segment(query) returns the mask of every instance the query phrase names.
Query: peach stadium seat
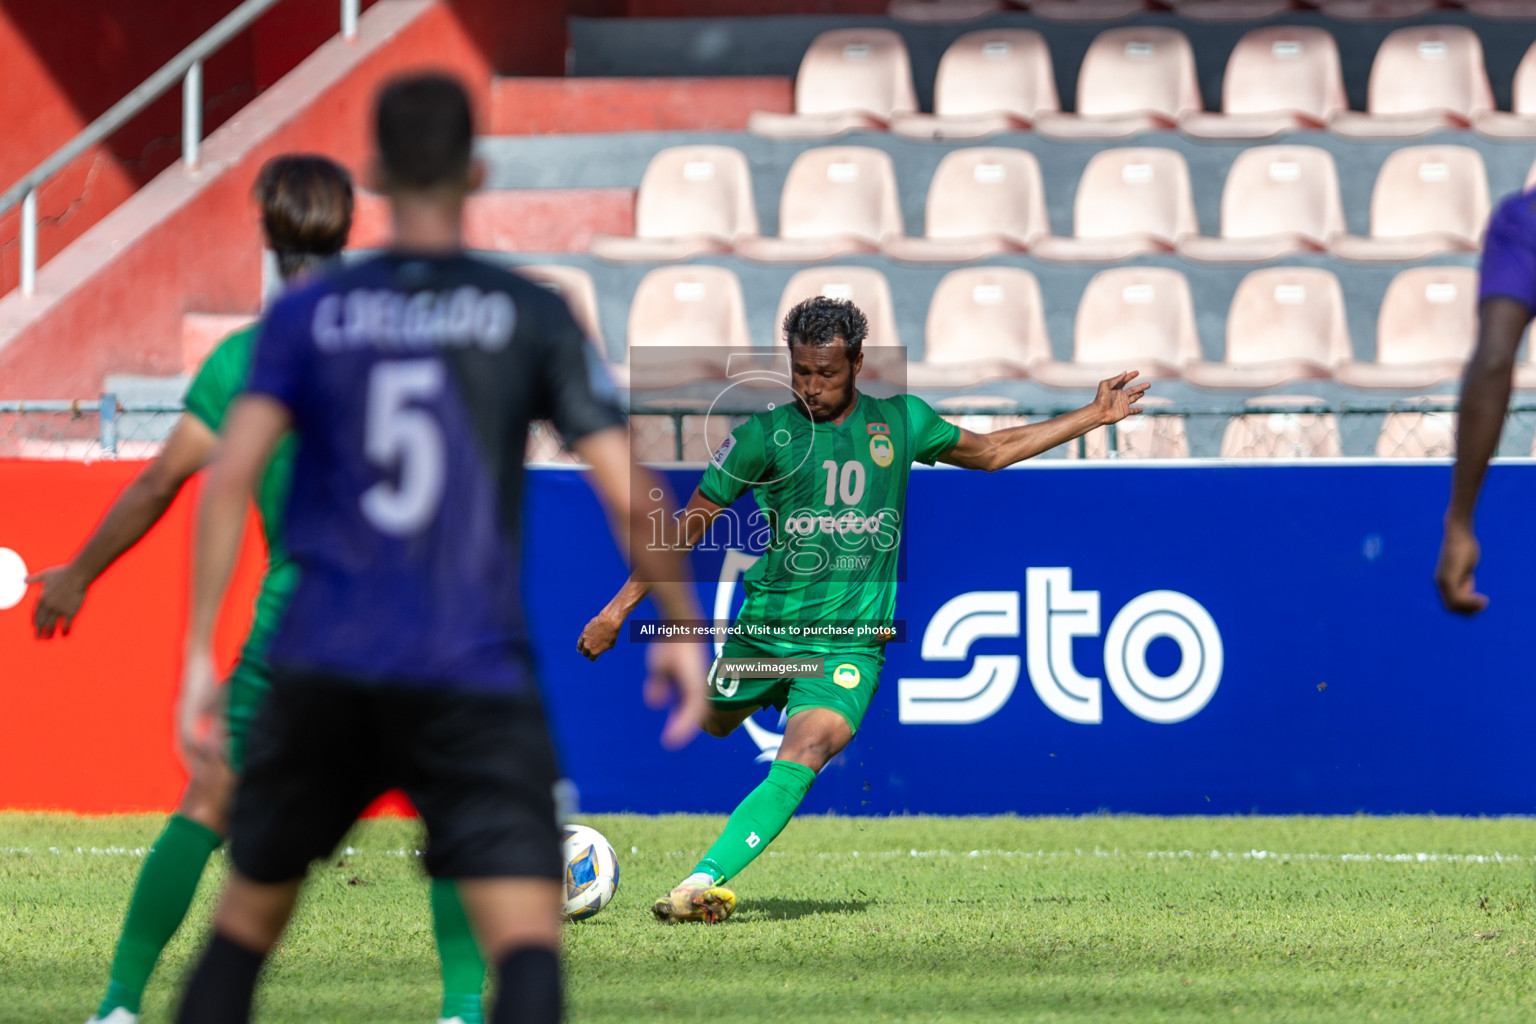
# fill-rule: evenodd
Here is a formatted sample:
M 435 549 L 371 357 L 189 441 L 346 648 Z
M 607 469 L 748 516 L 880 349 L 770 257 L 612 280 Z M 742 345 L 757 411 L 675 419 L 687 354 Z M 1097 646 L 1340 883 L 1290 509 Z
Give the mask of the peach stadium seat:
M 1360 138 L 1413 136 L 1440 129 L 1468 128 L 1477 116 L 1494 109 L 1492 92 L 1484 62 L 1481 40 L 1475 31 L 1463 26 L 1440 25 L 1398 28 L 1384 39 L 1373 62 L 1368 89 L 1368 113 L 1342 112 L 1329 125 L 1336 134 Z
M 1378 315 L 1375 363 L 1352 362 L 1341 365 L 1334 375 L 1341 384 L 1364 388 L 1423 389 L 1458 378 L 1475 341 L 1478 271 L 1471 267 L 1438 266 L 1408 269 L 1394 277 L 1384 296 Z
M 1402 148 L 1390 154 L 1378 174 L 1371 197 L 1371 237 L 1343 236 L 1334 240 L 1329 249 L 1342 258 L 1356 260 L 1416 260 L 1440 252 L 1477 251 L 1490 211 L 1489 185 L 1483 158 L 1477 150 L 1460 146 L 1419 146 Z
M 1250 147 L 1240 153 L 1228 172 L 1221 201 L 1221 238 L 1193 237 L 1182 240 L 1178 251 L 1189 259 L 1215 261 L 1266 261 L 1291 253 L 1325 251 L 1333 240 L 1346 232 L 1337 171 L 1332 154 L 1317 147 L 1283 145 Z
M 1079 178 L 1074 204 L 1074 235 L 1069 238 L 1050 236 L 1038 239 L 1031 248 L 1034 254 L 1047 260 L 1112 261 L 1147 253 L 1172 251 L 1183 239 L 1199 234 L 1188 167 L 1183 156 L 1174 150 L 1150 148 L 1115 148 L 1099 151 L 1090 160 Z
M 1256 271 L 1245 276 L 1234 295 L 1227 318 L 1224 363 L 1197 363 L 1184 369 L 1187 381 L 1203 387 L 1260 389 L 1272 387 L 1300 379 L 1332 377 L 1334 369 L 1354 356 L 1339 279 L 1327 269 L 1283 267 Z
M 1092 459 L 1115 458 L 1187 458 L 1190 452 L 1185 421 L 1182 416 L 1144 414 L 1129 417 L 1116 425 L 1114 453 L 1110 452 L 1108 428 L 1097 427 L 1084 436 L 1083 456 Z M 1172 399 L 1146 394 L 1139 404 L 1148 409 L 1173 405 Z M 1067 458 L 1078 458 L 1077 445 L 1068 445 Z
M 1536 43 L 1525 52 L 1515 71 L 1512 82 L 1512 112 L 1492 110 L 1481 113 L 1473 121 L 1474 129 L 1487 137 L 1522 139 L 1536 138 Z
M 628 319 L 625 362 L 629 387 L 636 390 L 668 387 L 687 380 L 723 378 L 726 352 L 716 356 L 706 349 L 751 346 L 740 282 L 730 269 L 708 266 L 678 266 L 653 269 L 642 279 L 631 302 Z M 642 354 L 643 349 L 674 348 L 679 350 Z
M 982 267 L 952 271 L 939 282 L 927 311 L 923 360 L 907 364 L 907 383 L 919 387 L 966 387 L 994 379 L 1026 377 L 1031 365 L 1050 361 L 1051 351 L 1039 286 L 1033 274 L 1020 268 Z
M 637 194 L 635 236 L 596 235 L 589 246 L 594 256 L 611 260 L 667 261 L 730 252 L 737 239 L 760 234 L 750 173 L 744 154 L 732 147 L 710 145 L 673 147 L 658 152 L 648 165 Z
M 551 264 L 518 266 L 516 272 L 545 287 L 565 301 L 577 323 L 584 332 L 601 360 L 607 364 L 606 346 L 603 339 L 594 283 L 589 273 L 582 268 Z M 537 421 L 531 425 L 524 462 L 548 464 L 573 464 L 577 461 L 547 421 Z
M 1334 37 L 1326 29 L 1304 26 L 1268 26 L 1247 32 L 1230 54 L 1223 77 L 1222 113 L 1193 112 L 1180 119 L 1180 130 L 1193 137 L 1219 139 L 1256 139 L 1294 130 L 1323 128 L 1339 112 L 1347 109 L 1339 51 Z
M 606 348 L 599 318 L 595 286 L 591 275 L 583 268 L 561 265 L 546 264 L 515 267 L 517 273 L 544 286 L 564 300 L 578 324 L 606 360 Z
M 930 139 L 958 139 L 977 138 L 998 132 L 1028 129 L 1041 112 L 1059 112 L 1059 102 L 1049 47 L 1039 32 L 1022 29 L 997 29 L 964 34 L 946 49 L 940 61 L 935 82 L 934 114 L 914 113 L 893 115 L 890 125 L 892 131 L 903 136 Z
M 868 334 L 863 345 L 865 375 L 899 381 L 903 379 L 906 365 L 905 351 L 902 347 L 889 284 L 882 272 L 871 268 L 848 266 L 829 266 L 802 270 L 791 277 L 782 293 L 774 323 L 773 345 L 785 344 L 781 329 L 784 318 L 793 306 L 804 300 L 818 295 L 851 301 L 867 316 Z
M 894 170 L 889 154 L 870 147 L 818 147 L 804 152 L 791 165 L 780 195 L 780 236 L 742 238 L 737 243 L 737 253 L 747 259 L 766 261 L 805 262 L 822 260 L 849 253 L 878 251 L 885 239 L 905 234 Z
M 1080 299 L 1075 320 L 1073 361 L 1069 363 L 1041 363 L 1031 369 L 1035 379 L 1054 387 L 1094 387 L 1102 380 L 1128 370 L 1139 370 L 1143 379 L 1179 377 L 1185 367 L 1201 358 L 1190 288 L 1184 274 L 1169 268 L 1129 267 L 1101 271 L 1089 283 Z
M 1185 34 L 1171 28 L 1139 26 L 1106 30 L 1093 41 L 1082 61 L 1078 76 L 1076 113 L 1042 113 L 1035 121 L 1035 129 L 1045 135 L 1069 139 L 1103 139 L 1124 137 L 1148 131 L 1173 129 L 1182 117 L 1202 108 L 1193 51 Z
M 827 137 L 854 130 L 884 130 L 893 114 L 913 112 L 918 109 L 907 48 L 900 34 L 890 29 L 855 28 L 829 31 L 815 37 L 802 60 L 795 82 L 795 114 L 756 111 L 749 117 L 748 128 L 754 133 L 779 138 Z
M 893 258 L 910 261 L 960 262 L 998 253 L 1022 251 L 1049 232 L 1040 168 L 1034 155 L 1024 150 L 1005 148 L 963 148 L 947 154 L 936 169 L 927 195 L 924 238 L 900 237 L 887 239 L 883 249 Z
M 1389 413 L 1385 418 L 1376 444 L 1375 453 L 1378 457 L 1427 458 L 1442 458 L 1455 456 L 1456 450 L 1456 433 L 1458 418 L 1456 413 L 1441 411 L 1412 411 L 1413 400 L 1397 404 L 1411 407 L 1406 410 Z M 1417 402 L 1455 405 L 1457 396 L 1427 396 Z
M 1343 454 L 1337 418 L 1333 413 L 1302 410 L 1324 404 L 1320 399 L 1307 396 L 1268 396 L 1249 400 L 1244 404 L 1272 410 L 1236 416 L 1229 421 L 1221 443 L 1221 456 L 1228 458 L 1277 458 L 1338 457 Z

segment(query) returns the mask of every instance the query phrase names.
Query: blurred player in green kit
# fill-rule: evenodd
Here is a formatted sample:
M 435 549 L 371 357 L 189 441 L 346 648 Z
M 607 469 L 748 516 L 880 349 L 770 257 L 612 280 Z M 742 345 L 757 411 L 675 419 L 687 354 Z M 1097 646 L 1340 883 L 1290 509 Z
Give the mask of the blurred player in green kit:
M 708 734 L 726 737 L 759 708 L 774 706 L 787 714 L 787 728 L 767 778 L 733 812 L 722 834 L 686 879 L 654 904 L 653 913 L 662 921 L 720 922 L 734 910 L 737 896 L 723 885 L 762 853 L 787 824 L 821 769 L 849 744 L 876 693 L 895 604 L 898 561 L 911 465 L 915 462 L 988 470 L 1002 469 L 1141 411 L 1137 403 L 1147 389 L 1133 370 L 1104 381 L 1087 407 L 1043 422 L 978 434 L 946 422 L 924 401 L 909 395 L 878 399 L 856 388 L 868 326 L 865 316 L 849 301 L 817 296 L 794 307 L 783 322 L 794 400 L 780 402 L 737 427 L 718 447 L 683 515 L 683 547 L 692 549 L 712 521 L 750 488 L 773 530 L 766 552 L 744 575 L 745 603 L 711 675 L 710 709 L 702 724 Z M 577 649 L 592 660 L 613 646 L 622 625 L 648 591 L 632 578 L 582 632 Z M 821 659 L 820 677 L 754 678 L 720 671 L 724 659 Z
M 103 1000 L 87 1024 L 135 1024 L 142 995 L 157 960 L 185 918 L 209 856 L 223 844 L 235 779 L 243 760 L 246 731 L 269 687 L 265 651 L 298 574 L 284 549 L 283 524 L 293 460 L 291 437 L 276 452 L 255 496 L 268 551 L 268 562 L 250 632 L 226 687 L 227 761 L 190 750 L 182 751 L 190 777 L 180 803 L 147 855 L 131 899 Z M 226 337 L 202 365 L 185 396 L 186 409 L 159 455 L 119 496 L 88 540 L 67 564 L 38 572 L 27 580 L 42 584 L 33 622 L 39 639 L 68 633 L 94 580 L 142 538 L 164 514 L 187 481 L 214 458 L 226 411 L 245 388 L 257 332 L 256 324 Z M 268 244 L 275 253 L 285 285 L 321 271 L 346 244 L 351 225 L 354 193 L 346 170 L 318 155 L 273 158 L 260 172 L 255 191 Z M 451 881 L 432 882 L 431 899 L 444 982 L 443 1024 L 481 1024 L 484 965 Z

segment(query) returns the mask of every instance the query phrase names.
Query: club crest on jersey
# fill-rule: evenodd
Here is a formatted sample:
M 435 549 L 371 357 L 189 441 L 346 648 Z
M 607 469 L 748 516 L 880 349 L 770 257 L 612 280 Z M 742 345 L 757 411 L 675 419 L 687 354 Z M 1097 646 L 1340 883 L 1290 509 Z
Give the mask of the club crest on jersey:
M 736 443 L 736 439 L 734 435 L 729 435 L 717 448 L 711 457 L 712 464 L 719 468 L 722 468 L 730 452 Z
M 891 432 L 888 424 L 881 422 L 872 422 L 868 424 L 868 433 L 872 435 L 883 434 L 887 435 Z
M 882 468 L 889 467 L 894 460 L 894 450 L 891 440 L 888 436 L 878 434 L 870 438 L 870 457 L 875 464 Z
M 832 679 L 838 685 L 847 689 L 853 689 L 857 687 L 862 679 L 858 668 L 854 664 L 845 663 L 839 665 L 834 669 Z

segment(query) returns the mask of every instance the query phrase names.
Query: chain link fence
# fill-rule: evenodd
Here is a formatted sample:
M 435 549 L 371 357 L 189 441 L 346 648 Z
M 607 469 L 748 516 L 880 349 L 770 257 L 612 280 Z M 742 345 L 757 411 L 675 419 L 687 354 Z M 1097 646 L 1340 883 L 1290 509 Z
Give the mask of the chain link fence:
M 1455 399 L 1416 399 L 1376 403 L 1331 403 L 1310 399 L 1274 397 L 1207 407 L 1186 407 L 1171 403 L 1148 405 L 1145 414 L 1094 432 L 1045 454 L 1044 458 L 1097 459 L 1377 457 L 1382 458 L 1440 458 L 1455 455 L 1456 405 Z M 147 459 L 157 454 L 183 410 L 179 405 L 121 404 L 110 394 L 96 401 L 0 402 L 0 458 L 89 462 L 101 459 Z M 747 412 L 712 409 L 707 416 L 696 402 L 676 406 L 649 405 L 632 409 L 631 432 L 636 458 L 652 462 L 702 462 Z M 978 433 L 1043 420 L 1072 410 L 1064 408 L 971 403 L 936 406 L 946 419 Z M 1536 456 L 1536 402 L 1512 406 L 1498 453 L 1506 457 Z M 528 462 L 544 464 L 569 464 L 575 462 L 549 424 L 537 423 L 529 439 Z

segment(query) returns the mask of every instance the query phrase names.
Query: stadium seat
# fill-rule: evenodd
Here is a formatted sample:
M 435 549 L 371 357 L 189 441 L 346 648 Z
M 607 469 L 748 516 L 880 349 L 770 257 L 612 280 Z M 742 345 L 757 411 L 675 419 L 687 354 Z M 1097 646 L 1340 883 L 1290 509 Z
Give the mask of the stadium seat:
M 963 148 L 947 154 L 936 169 L 927 194 L 924 238 L 899 237 L 887 239 L 883 248 L 893 258 L 910 261 L 959 262 L 999 253 L 1023 251 L 1049 231 L 1040 168 L 1034 155 L 1024 150 L 1008 148 Z
M 1347 362 L 1338 368 L 1334 377 L 1345 385 L 1364 388 L 1422 389 L 1458 378 L 1473 348 L 1476 320 L 1477 269 L 1470 267 L 1438 266 L 1409 269 L 1395 276 L 1384 295 L 1377 319 L 1376 362 Z
M 657 267 L 642 279 L 631 302 L 628 319 L 625 366 L 631 389 L 664 388 L 689 380 L 724 377 L 725 355 L 714 356 L 703 350 L 712 347 L 740 348 L 751 346 L 741 286 L 735 274 L 727 268 L 707 266 Z M 641 350 L 662 348 L 671 350 L 641 354 Z
M 905 375 L 906 357 L 900 338 L 889 284 L 881 272 L 871 268 L 848 266 L 831 266 L 801 270 L 786 283 L 774 320 L 772 345 L 784 344 L 781 326 L 790 309 L 803 300 L 819 295 L 852 301 L 867 317 L 868 334 L 864 343 L 865 374 L 888 380 L 901 381 Z
M 1122 420 L 1114 426 L 1115 442 L 1113 455 L 1110 450 L 1108 427 L 1095 428 L 1084 436 L 1082 454 L 1089 459 L 1118 458 L 1184 458 L 1190 455 L 1185 419 L 1177 415 L 1153 415 L 1145 413 Z M 1148 410 L 1174 405 L 1171 399 L 1148 394 L 1138 403 Z M 1079 455 L 1076 445 L 1067 445 L 1067 457 L 1074 458 Z
M 1478 115 L 1494 109 L 1491 87 L 1484 64 L 1482 44 L 1475 30 L 1462 26 L 1439 25 L 1402 28 L 1390 33 L 1380 46 L 1373 63 L 1368 86 L 1368 113 L 1342 112 L 1335 117 L 1329 127 L 1337 134 L 1355 137 L 1406 137 L 1441 129 L 1466 129 Z
M 1375 448 L 1377 457 L 1441 458 L 1454 456 L 1456 451 L 1457 414 L 1444 411 L 1410 411 L 1391 412 L 1385 417 Z M 1456 396 L 1427 396 L 1423 399 L 1403 401 L 1400 406 L 1411 406 L 1418 403 L 1454 406 L 1458 400 Z
M 1184 369 L 1185 378 L 1194 385 L 1219 388 L 1267 388 L 1306 378 L 1330 378 L 1338 365 L 1352 358 L 1353 349 L 1347 325 L 1341 283 L 1332 272 L 1316 268 L 1286 267 L 1255 271 L 1244 278 L 1233 297 L 1227 318 L 1225 363 L 1197 363 Z
M 1339 112 L 1347 109 L 1339 52 L 1333 35 L 1322 28 L 1303 26 L 1269 26 L 1250 31 L 1238 43 L 1227 60 L 1222 89 L 1223 113 L 1192 112 L 1180 119 L 1180 130 L 1193 137 L 1218 139 L 1256 139 L 1294 130 L 1323 128 Z
M 1189 285 L 1183 274 L 1170 268 L 1129 267 L 1101 271 L 1089 283 L 1078 304 L 1074 331 L 1074 354 L 1072 363 L 1043 363 L 1032 367 L 1032 375 L 1043 383 L 1058 387 L 1092 387 L 1102 380 L 1127 370 L 1139 370 L 1145 379 L 1178 377 L 1186 366 L 1201 358 Z
M 968 33 L 949 46 L 940 61 L 935 82 L 934 114 L 912 113 L 893 115 L 890 125 L 892 132 L 914 138 L 951 139 L 977 138 L 998 132 L 1028 129 L 1041 111 L 1060 111 L 1050 50 L 1039 32 L 1020 29 L 1001 29 Z
M 738 240 L 737 253 L 749 260 L 803 262 L 822 260 L 849 253 L 878 251 L 882 241 L 905 234 L 891 156 L 878 149 L 851 146 L 818 148 L 805 151 L 792 163 L 781 192 L 779 238 L 751 237 Z
M 606 359 L 606 349 L 598 311 L 596 292 L 592 276 L 585 269 L 562 265 L 529 265 L 516 267 L 518 273 L 544 286 L 562 298 L 570 309 L 575 320 Z
M 1305 396 L 1268 396 L 1249 400 L 1244 404 L 1266 410 L 1233 417 L 1225 430 L 1220 449 L 1223 458 L 1339 457 L 1343 454 L 1337 417 L 1332 413 L 1315 411 L 1316 407 L 1324 404 L 1321 399 Z
M 1051 360 L 1051 351 L 1038 282 L 1033 274 L 1020 268 L 981 267 L 952 271 L 939 282 L 927 312 L 923 360 L 907 364 L 907 384 L 917 387 L 965 387 L 1000 378 L 1026 377 L 1031 365 Z
M 1489 186 L 1483 158 L 1477 150 L 1459 146 L 1417 146 L 1394 150 L 1383 164 L 1374 185 L 1371 204 L 1371 237 L 1340 236 L 1329 247 L 1337 256 L 1353 260 L 1414 260 L 1445 251 L 1476 251 L 1490 211 Z
M 634 237 L 597 235 L 589 247 L 594 256 L 612 260 L 666 261 L 731 251 L 736 239 L 760 233 L 746 156 L 732 147 L 708 145 L 675 147 L 662 150 L 652 159 L 642 179 L 637 195 Z
M 795 80 L 795 114 L 758 111 L 749 116 L 748 127 L 753 133 L 782 138 L 831 136 L 854 130 L 884 130 L 893 114 L 918 110 L 906 44 L 896 31 L 876 28 L 835 29 L 817 36 L 804 55 Z
M 1479 133 L 1489 137 L 1524 139 L 1536 138 L 1536 45 L 1532 45 L 1526 52 L 1515 71 L 1512 82 L 1512 110 L 1508 112 L 1493 110 L 1483 112 L 1474 119 L 1473 126 Z
M 1113 148 L 1100 151 L 1091 158 L 1080 177 L 1074 203 L 1074 236 L 1070 238 L 1051 236 L 1038 239 L 1031 248 L 1034 254 L 1046 260 L 1113 261 L 1147 253 L 1172 251 L 1184 238 L 1199 234 L 1188 168 L 1183 156 L 1174 150 L 1146 148 Z
M 944 420 L 977 434 L 983 434 L 1028 424 L 1028 417 L 1016 414 L 992 412 L 986 410 L 1007 407 L 1014 404 L 1012 400 L 998 396 L 979 395 L 950 396 L 933 402 L 933 407 Z
M 1190 259 L 1225 262 L 1271 260 L 1290 253 L 1325 251 L 1331 241 L 1346 231 L 1336 167 L 1332 155 L 1319 147 L 1281 145 L 1248 148 L 1238 155 L 1227 175 L 1221 203 L 1221 238 L 1189 236 L 1179 244 L 1180 253 Z
M 1192 47 L 1183 33 L 1171 28 L 1139 26 L 1106 30 L 1090 46 L 1079 68 L 1076 113 L 1040 113 L 1034 128 L 1044 135 L 1072 139 L 1120 138 L 1148 131 L 1174 129 L 1180 118 L 1202 107 Z

